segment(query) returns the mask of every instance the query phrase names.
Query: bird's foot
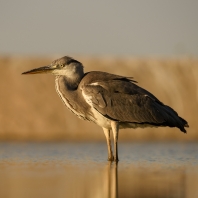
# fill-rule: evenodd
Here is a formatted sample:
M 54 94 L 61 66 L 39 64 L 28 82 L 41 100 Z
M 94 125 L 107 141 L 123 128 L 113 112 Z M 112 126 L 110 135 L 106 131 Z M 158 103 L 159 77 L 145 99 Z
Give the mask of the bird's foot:
M 115 156 L 110 156 L 109 158 L 108 156 L 108 161 L 112 162 L 116 162 L 116 164 L 119 160 L 120 159 L 113 157 Z
M 109 161 L 113 162 L 114 160 L 114 156 L 113 155 L 108 157 L 108 161 Z
M 118 163 L 119 159 L 118 158 L 114 158 L 114 160 L 113 161 L 117 163 Z

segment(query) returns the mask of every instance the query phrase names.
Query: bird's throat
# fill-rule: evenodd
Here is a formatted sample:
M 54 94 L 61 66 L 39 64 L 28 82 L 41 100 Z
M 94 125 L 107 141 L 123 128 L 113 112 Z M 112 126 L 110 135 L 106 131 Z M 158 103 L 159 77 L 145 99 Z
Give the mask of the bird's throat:
M 63 76 L 56 76 L 56 81 L 62 82 L 63 85 L 64 83 L 65 89 L 70 90 L 75 90 L 77 89 L 80 82 L 82 78 L 83 77 L 76 75 L 78 76 L 72 76 L 72 79 L 71 77 Z

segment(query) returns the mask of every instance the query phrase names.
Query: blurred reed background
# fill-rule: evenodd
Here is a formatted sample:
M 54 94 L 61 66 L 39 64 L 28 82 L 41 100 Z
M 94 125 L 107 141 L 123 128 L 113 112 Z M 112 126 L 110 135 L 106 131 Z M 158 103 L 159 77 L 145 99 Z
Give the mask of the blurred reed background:
M 101 128 L 90 122 L 82 121 L 66 109 L 56 93 L 54 85 L 54 76 L 50 75 L 36 75 L 22 76 L 21 73 L 30 69 L 46 65 L 60 56 L 52 57 L 28 57 L 6 56 L 0 56 L 0 89 L 1 93 L 0 100 L 0 141 L 16 140 L 25 141 L 106 141 Z M 138 85 L 153 93 L 157 98 L 177 111 L 179 115 L 187 120 L 190 126 L 187 130 L 187 135 L 182 133 L 177 128 L 158 128 L 134 129 L 121 130 L 119 141 L 156 141 L 154 140 L 168 141 L 172 140 L 177 141 L 198 141 L 198 124 L 197 120 L 198 114 L 198 59 L 190 57 L 176 58 L 138 58 L 130 57 L 126 58 L 110 57 L 91 57 L 75 56 L 74 58 L 83 63 L 85 72 L 93 70 L 99 70 L 132 77 L 138 82 Z

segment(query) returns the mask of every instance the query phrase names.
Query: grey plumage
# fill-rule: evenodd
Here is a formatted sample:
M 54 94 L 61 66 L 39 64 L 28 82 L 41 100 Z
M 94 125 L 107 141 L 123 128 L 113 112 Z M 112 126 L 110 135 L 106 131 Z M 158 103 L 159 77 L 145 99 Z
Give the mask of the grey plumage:
M 170 107 L 161 102 L 152 94 L 146 90 L 138 86 L 132 78 L 125 77 L 98 71 L 89 72 L 84 74 L 83 66 L 80 62 L 69 57 L 65 56 L 52 62 L 51 66 L 47 66 L 40 68 L 31 70 L 23 73 L 23 74 L 46 73 L 51 73 L 56 75 L 55 84 L 57 93 L 67 107 L 81 119 L 92 121 L 94 122 L 103 128 L 107 140 L 108 150 L 108 159 L 118 161 L 117 143 L 118 135 L 119 128 L 132 128 L 153 126 L 157 127 L 161 126 L 178 127 L 182 132 L 187 133 L 184 127 L 188 127 L 188 123 L 182 118 Z M 114 139 L 114 155 L 112 154 L 110 138 L 110 130 L 112 130 Z

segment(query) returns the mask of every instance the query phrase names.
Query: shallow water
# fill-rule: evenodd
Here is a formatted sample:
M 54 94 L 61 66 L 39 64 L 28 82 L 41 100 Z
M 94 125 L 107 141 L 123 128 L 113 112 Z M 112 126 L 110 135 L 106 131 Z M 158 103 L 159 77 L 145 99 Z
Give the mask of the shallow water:
M 107 149 L 105 143 L 0 143 L 0 197 L 4 198 L 25 198 L 46 197 L 50 198 L 69 197 L 80 197 L 84 198 L 95 197 L 103 198 L 108 197 L 138 197 L 144 197 L 191 198 L 198 197 L 198 143 L 119 143 L 119 158 L 120 160 L 118 164 L 107 162 Z

